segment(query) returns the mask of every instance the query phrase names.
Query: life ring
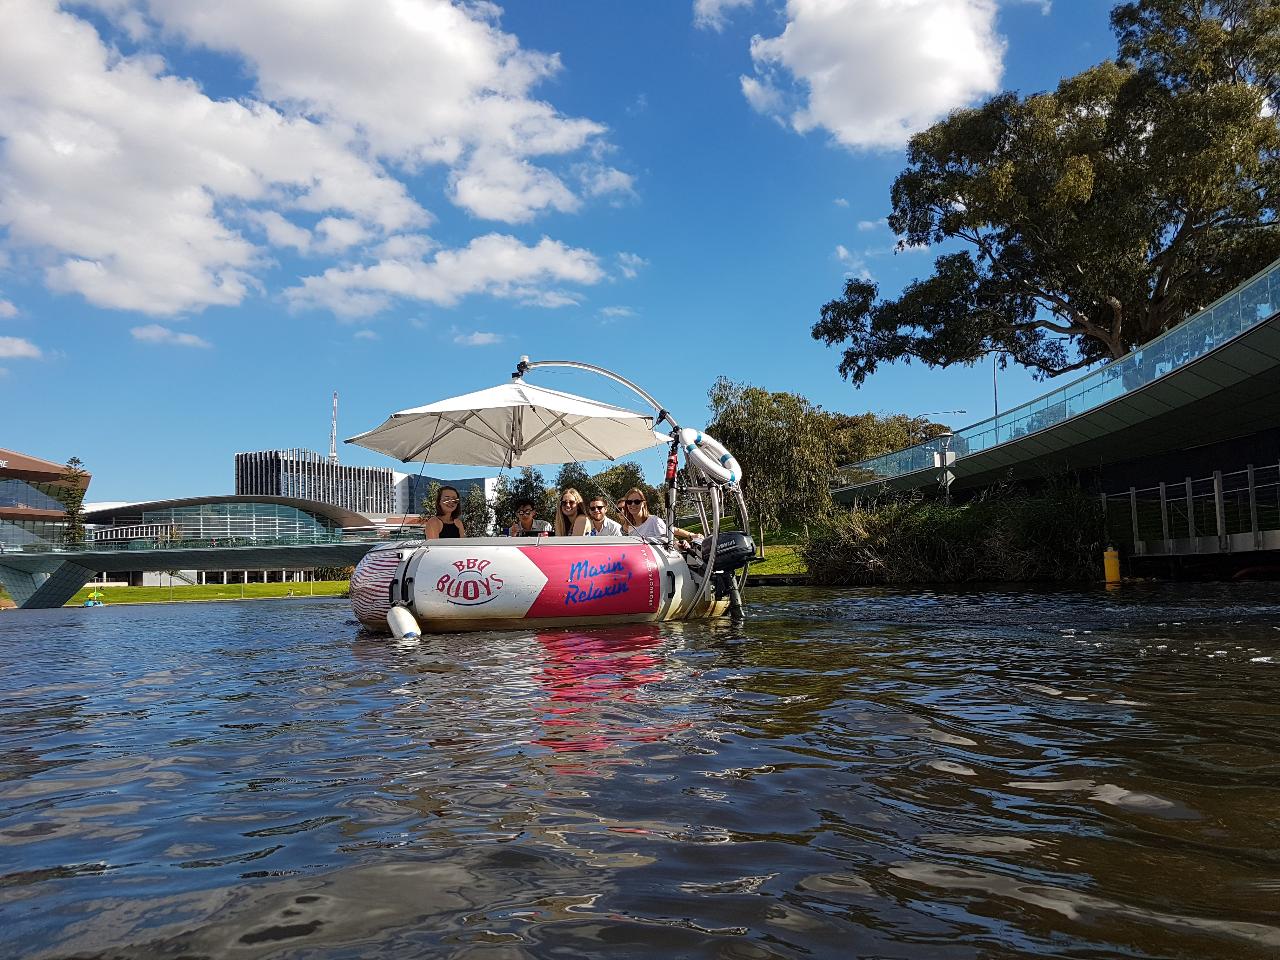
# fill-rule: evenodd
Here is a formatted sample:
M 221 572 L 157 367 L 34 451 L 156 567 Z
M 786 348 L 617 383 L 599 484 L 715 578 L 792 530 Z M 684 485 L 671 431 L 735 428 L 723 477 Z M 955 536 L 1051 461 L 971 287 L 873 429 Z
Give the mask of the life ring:
M 680 440 L 684 449 L 687 461 L 693 464 L 708 478 L 722 483 L 733 484 L 739 483 L 742 478 L 742 471 L 736 459 L 724 446 L 711 437 L 691 428 L 683 428 L 680 433 Z

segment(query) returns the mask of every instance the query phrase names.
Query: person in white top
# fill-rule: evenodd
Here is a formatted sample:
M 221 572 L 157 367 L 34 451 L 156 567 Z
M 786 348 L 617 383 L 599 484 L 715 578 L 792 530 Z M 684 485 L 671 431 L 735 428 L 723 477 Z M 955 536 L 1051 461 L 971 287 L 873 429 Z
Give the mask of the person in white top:
M 515 505 L 517 522 L 508 529 L 508 536 L 542 536 L 551 534 L 552 528 L 549 522 L 536 518 L 535 506 L 532 500 L 522 497 Z
M 581 494 L 575 488 L 569 487 L 561 492 L 554 520 L 554 532 L 557 537 L 586 535 L 589 525 Z
M 603 497 L 597 496 L 590 499 L 587 506 L 588 527 L 585 536 L 621 536 L 621 527 L 618 522 L 608 517 L 606 513 L 606 502 Z
M 650 515 L 645 494 L 637 488 L 631 488 L 623 499 L 623 519 L 622 530 L 625 535 L 642 537 L 648 539 L 665 539 L 668 531 L 665 521 L 656 516 Z M 675 538 L 692 541 L 696 535 L 676 526 L 673 530 Z

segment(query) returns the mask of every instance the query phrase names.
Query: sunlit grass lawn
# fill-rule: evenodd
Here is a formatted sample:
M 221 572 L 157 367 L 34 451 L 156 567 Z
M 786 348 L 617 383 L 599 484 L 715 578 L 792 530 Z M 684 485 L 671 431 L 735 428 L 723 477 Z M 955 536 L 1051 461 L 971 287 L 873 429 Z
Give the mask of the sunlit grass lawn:
M 779 530 L 765 532 L 764 539 L 763 560 L 752 563 L 749 570 L 752 575 L 763 575 L 786 574 L 802 575 L 807 573 L 807 568 L 799 553 L 799 545 L 803 534 L 800 528 L 785 527 Z M 677 520 L 677 525 L 695 532 L 701 531 L 701 525 L 694 519 Z M 759 551 L 759 534 L 758 530 L 751 533 Z
M 799 545 L 794 543 L 785 544 L 781 543 L 776 544 L 766 541 L 763 560 L 751 564 L 749 573 L 754 575 L 791 574 L 807 574 L 807 568 L 799 553 Z
M 321 596 L 341 596 L 348 592 L 349 580 L 299 583 L 270 583 L 189 585 L 97 588 L 91 584 L 84 587 L 69 601 L 68 606 L 81 606 L 87 599 L 90 592 L 97 589 L 102 593 L 102 601 L 107 605 L 158 602 L 188 602 L 193 601 Z

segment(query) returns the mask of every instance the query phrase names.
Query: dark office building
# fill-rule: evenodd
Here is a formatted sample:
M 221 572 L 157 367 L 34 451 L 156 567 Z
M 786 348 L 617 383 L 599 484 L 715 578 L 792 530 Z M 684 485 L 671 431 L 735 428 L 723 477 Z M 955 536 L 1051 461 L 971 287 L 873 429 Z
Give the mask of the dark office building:
M 390 514 L 397 511 L 395 474 L 388 468 L 347 466 L 331 462 L 319 453 L 303 449 L 239 453 L 235 454 L 235 494 L 242 496 L 277 496 L 308 500 L 334 505 L 361 514 Z

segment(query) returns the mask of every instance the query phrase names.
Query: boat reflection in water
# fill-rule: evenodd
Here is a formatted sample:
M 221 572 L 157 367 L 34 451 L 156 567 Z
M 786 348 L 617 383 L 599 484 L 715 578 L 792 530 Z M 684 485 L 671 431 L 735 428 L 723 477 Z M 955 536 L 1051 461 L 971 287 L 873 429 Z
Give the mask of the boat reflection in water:
M 644 704 L 646 686 L 668 679 L 663 645 L 669 641 L 657 626 L 645 624 L 580 631 L 542 631 L 535 636 L 545 658 L 535 676 L 547 698 L 541 717 L 543 732 L 534 742 L 558 755 L 550 770 L 562 774 L 600 775 L 605 767 L 626 763 L 625 755 L 628 745 L 657 742 L 686 727 L 687 723 L 652 724 L 653 710 Z

